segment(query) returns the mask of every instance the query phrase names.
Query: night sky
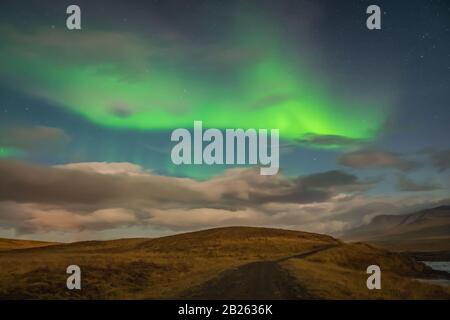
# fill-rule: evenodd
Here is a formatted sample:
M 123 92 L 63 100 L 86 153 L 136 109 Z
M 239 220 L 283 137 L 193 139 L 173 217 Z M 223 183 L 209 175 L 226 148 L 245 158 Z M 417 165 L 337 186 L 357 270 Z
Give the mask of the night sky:
M 450 1 L 203 1 L 162 1 L 1 1 L 0 9 L 0 236 L 58 240 L 96 239 L 156 235 L 224 225 L 259 225 L 336 234 L 365 222 L 376 215 L 408 212 L 449 202 L 450 173 Z M 201 120 L 205 128 L 280 129 L 280 172 L 277 176 L 261 177 L 258 170 L 249 166 L 174 165 L 171 161 L 171 132 L 177 128 L 193 128 L 193 120 Z M 81 8 L 82 30 L 66 30 L 66 7 L 77 3 Z M 382 30 L 368 30 L 366 9 L 371 3 L 381 6 Z

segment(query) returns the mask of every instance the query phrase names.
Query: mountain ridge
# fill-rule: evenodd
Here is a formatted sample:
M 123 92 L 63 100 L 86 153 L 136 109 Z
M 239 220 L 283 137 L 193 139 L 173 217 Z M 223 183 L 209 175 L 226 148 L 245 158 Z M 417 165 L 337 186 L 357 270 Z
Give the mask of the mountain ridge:
M 444 205 L 433 208 L 426 209 L 407 214 L 395 215 L 389 215 L 385 214 L 374 217 L 369 223 L 347 231 L 340 238 L 346 241 L 365 241 L 378 244 L 382 246 L 388 246 L 393 245 L 398 249 L 402 248 L 409 250 L 413 250 L 418 249 L 427 251 L 444 250 L 450 249 L 449 238 L 450 240 L 450 206 Z

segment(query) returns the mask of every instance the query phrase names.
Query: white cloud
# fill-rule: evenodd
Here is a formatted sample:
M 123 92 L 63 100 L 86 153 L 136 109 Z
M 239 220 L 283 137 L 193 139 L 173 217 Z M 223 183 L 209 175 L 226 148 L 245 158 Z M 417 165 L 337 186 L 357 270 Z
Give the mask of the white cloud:
M 257 169 L 232 169 L 206 181 L 197 181 L 192 179 L 160 176 L 131 163 L 79 163 L 48 167 L 43 167 L 8 161 L 0 161 L 0 223 L 5 230 L 14 230 L 19 234 L 49 235 L 59 232 L 77 234 L 110 230 L 117 234 L 117 230 L 123 228 L 124 236 L 131 237 L 135 228 L 164 229 L 174 232 L 221 226 L 240 225 L 277 227 L 324 233 L 336 233 L 369 221 L 373 217 L 379 214 L 396 214 L 432 206 L 442 199 L 414 197 L 370 197 L 361 192 L 372 185 L 358 180 L 355 176 L 339 171 L 333 171 L 293 178 L 282 176 L 261 176 Z

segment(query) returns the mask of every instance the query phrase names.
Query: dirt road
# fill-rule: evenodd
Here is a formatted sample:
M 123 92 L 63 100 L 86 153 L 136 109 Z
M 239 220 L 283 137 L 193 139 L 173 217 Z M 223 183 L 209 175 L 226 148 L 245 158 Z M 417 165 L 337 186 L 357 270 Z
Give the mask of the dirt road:
M 288 259 L 302 259 L 316 253 L 330 248 L 330 246 L 326 246 L 308 252 L 274 261 L 265 261 L 249 263 L 234 269 L 224 271 L 218 277 L 211 280 L 198 287 L 191 289 L 182 295 L 182 298 L 193 299 L 224 299 L 228 300 L 237 299 L 269 299 L 313 299 L 297 280 L 287 272 L 289 271 L 282 268 L 279 263 Z

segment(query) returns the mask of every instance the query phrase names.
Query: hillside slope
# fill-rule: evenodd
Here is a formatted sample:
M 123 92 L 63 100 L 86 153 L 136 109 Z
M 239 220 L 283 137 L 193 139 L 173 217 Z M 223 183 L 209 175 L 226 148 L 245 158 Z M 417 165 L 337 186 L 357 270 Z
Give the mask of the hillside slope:
M 42 247 L 46 246 L 55 245 L 56 243 L 42 241 L 22 240 L 0 238 L 0 251 L 14 250 L 19 249 L 25 249 L 38 247 Z
M 305 272 L 298 272 L 309 260 L 324 252 L 333 253 L 342 258 L 348 254 L 348 260 L 354 261 L 354 265 L 346 266 L 348 277 L 347 282 L 361 281 L 365 285 L 365 268 L 369 262 L 384 264 L 383 260 L 393 262 L 385 269 L 398 269 L 403 274 L 397 276 L 408 286 L 378 294 L 376 298 L 449 298 L 449 292 L 438 286 L 419 283 L 412 278 L 432 276 L 430 269 L 398 254 L 378 250 L 373 259 L 363 260 L 374 250 L 369 247 L 362 252 L 329 236 L 295 231 L 261 228 L 239 227 L 227 227 L 152 239 L 125 239 L 110 241 L 92 241 L 0 252 L 0 299 L 124 299 L 221 298 L 231 296 L 235 298 L 296 299 L 329 297 L 313 288 L 325 285 L 330 292 L 336 291 L 335 287 L 342 278 L 335 268 L 344 268 L 333 259 L 313 262 L 316 267 Z M 73 264 L 79 265 L 82 271 L 82 290 L 70 291 L 66 289 L 66 267 Z M 367 292 L 358 290 L 354 292 L 345 289 L 345 284 L 340 298 L 366 297 Z M 328 269 L 328 274 L 320 281 L 312 280 Z M 411 295 L 410 288 L 415 288 L 416 295 Z M 387 287 L 396 288 L 393 283 Z

